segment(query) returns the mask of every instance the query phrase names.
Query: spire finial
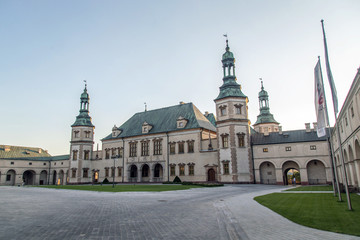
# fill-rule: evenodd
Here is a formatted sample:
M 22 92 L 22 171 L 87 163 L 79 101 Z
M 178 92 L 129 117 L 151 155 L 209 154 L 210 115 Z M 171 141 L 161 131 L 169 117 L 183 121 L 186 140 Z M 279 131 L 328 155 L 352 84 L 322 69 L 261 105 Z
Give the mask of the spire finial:
M 223 34 L 223 35 L 226 39 L 226 51 L 229 51 L 228 40 L 228 35 L 227 34 Z
M 87 80 L 83 80 L 85 84 L 85 89 L 87 89 Z
M 259 78 L 261 82 L 261 89 L 263 90 L 264 89 L 263 85 L 263 81 L 262 78 Z
M 147 110 L 147 106 L 146 102 L 144 102 L 145 108 L 145 113 Z

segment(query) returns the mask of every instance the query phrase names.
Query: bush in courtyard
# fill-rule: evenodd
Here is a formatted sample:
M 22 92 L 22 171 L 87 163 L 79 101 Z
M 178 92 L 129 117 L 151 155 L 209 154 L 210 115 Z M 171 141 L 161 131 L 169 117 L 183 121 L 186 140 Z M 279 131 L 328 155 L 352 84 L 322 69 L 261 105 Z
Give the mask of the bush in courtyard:
M 102 183 L 105 184 L 109 184 L 110 183 L 108 179 L 106 178 L 105 178 Z
M 181 179 L 177 176 L 176 176 L 173 181 L 175 183 L 181 183 Z

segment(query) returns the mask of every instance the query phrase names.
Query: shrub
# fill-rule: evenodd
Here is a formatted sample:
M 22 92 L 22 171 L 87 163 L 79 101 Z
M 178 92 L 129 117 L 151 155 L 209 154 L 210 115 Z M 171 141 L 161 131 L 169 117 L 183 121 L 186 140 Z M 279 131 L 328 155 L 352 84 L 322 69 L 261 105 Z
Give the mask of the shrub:
M 109 184 L 110 183 L 108 179 L 106 178 L 105 178 L 102 183 L 105 184 Z
M 182 182 L 180 178 L 177 176 L 176 176 L 173 181 L 173 183 L 181 183 Z

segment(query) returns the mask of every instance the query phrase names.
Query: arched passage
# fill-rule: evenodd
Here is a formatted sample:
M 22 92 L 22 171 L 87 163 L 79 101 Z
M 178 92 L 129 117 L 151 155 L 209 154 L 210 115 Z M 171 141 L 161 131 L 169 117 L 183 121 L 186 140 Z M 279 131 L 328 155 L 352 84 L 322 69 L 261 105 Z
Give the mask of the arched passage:
M 161 164 L 156 164 L 154 168 L 154 181 L 157 182 L 162 181 L 163 175 L 163 168 Z
M 317 160 L 311 160 L 307 165 L 308 183 L 311 185 L 322 184 L 326 184 L 326 173 L 325 166 L 321 161 Z
M 47 184 L 47 172 L 46 170 L 42 170 L 40 174 L 39 185 L 43 185 Z
M 282 168 L 283 172 L 283 179 L 284 185 L 295 184 L 301 184 L 300 168 L 299 167 L 297 163 L 293 161 L 287 161 L 283 164 Z
M 132 182 L 137 182 L 138 170 L 136 165 L 131 165 L 129 171 L 129 181 Z
M 57 173 L 54 169 L 53 174 L 53 179 L 52 184 L 55 185 L 57 184 Z
M 215 170 L 212 168 L 211 167 L 208 171 L 208 175 L 207 173 L 208 177 L 208 181 L 210 182 L 212 182 L 216 181 L 215 174 Z
M 145 163 L 142 167 L 141 172 L 142 173 L 141 176 L 141 181 L 144 182 L 148 182 L 150 178 L 149 177 L 149 166 L 146 164 Z
M 6 185 L 9 185 L 14 186 L 15 184 L 15 180 L 16 174 L 15 170 L 10 169 L 12 170 L 7 171 L 6 176 Z
M 354 154 L 351 146 L 349 145 L 348 151 L 349 157 L 349 171 L 350 171 L 349 173 L 351 181 L 353 185 L 358 185 L 358 183 L 356 175 L 356 169 L 354 159 Z
M 263 184 L 276 184 L 276 175 L 275 166 L 270 162 L 264 162 L 260 165 L 259 170 L 260 168 L 260 183 Z
M 28 170 L 24 172 L 23 175 L 23 181 L 24 185 L 34 185 L 35 183 L 35 177 L 36 173 L 34 171 Z
M 64 183 L 64 171 L 62 170 L 59 171 L 59 176 L 57 182 L 58 185 L 63 185 Z

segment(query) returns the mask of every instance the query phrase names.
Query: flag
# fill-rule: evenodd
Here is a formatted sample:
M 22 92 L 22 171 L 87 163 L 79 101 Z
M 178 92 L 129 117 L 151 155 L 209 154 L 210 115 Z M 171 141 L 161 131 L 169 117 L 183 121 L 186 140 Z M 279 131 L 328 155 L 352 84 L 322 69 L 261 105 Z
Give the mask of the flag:
M 323 82 L 322 74 L 321 70 L 320 59 L 319 59 L 316 65 L 314 70 L 315 82 L 315 105 L 317 120 L 317 136 L 320 137 L 326 136 L 326 129 L 327 125 L 326 116 L 326 109 L 325 98 Z
M 338 113 L 338 103 L 337 94 L 334 81 L 333 78 L 330 67 L 328 55 L 327 44 L 326 40 L 324 27 L 323 20 L 321 20 L 323 33 L 324 44 L 325 54 L 325 58 L 327 74 L 328 79 L 332 94 L 332 98 L 334 107 L 335 115 Z

